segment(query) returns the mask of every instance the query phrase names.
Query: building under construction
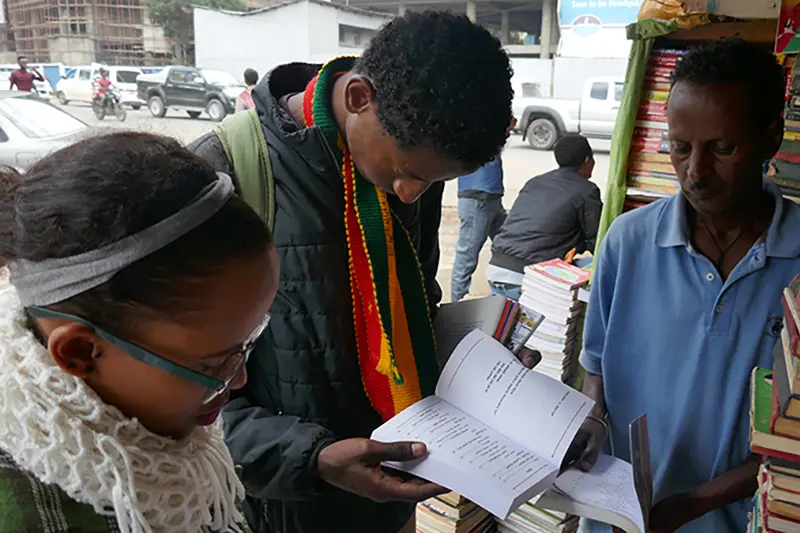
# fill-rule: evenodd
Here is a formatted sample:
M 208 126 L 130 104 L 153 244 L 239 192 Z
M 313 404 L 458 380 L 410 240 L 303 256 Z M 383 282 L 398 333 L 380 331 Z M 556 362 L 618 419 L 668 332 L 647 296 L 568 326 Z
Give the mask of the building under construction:
M 74 65 L 96 62 L 109 64 L 148 65 L 166 64 L 172 61 L 173 51 L 170 42 L 165 38 L 163 29 L 150 21 L 143 0 L 6 0 L 8 27 L 17 54 L 27 56 L 31 62 L 53 62 Z

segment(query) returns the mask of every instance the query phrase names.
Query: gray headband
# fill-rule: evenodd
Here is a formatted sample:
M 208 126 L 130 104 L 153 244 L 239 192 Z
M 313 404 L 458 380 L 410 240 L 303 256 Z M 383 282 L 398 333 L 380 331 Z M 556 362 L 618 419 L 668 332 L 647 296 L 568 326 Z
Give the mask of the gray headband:
M 98 249 L 70 257 L 58 258 L 37 262 L 17 259 L 9 264 L 10 282 L 16 289 L 24 306 L 34 305 L 43 306 L 58 303 L 97 287 L 108 281 L 119 271 L 167 246 L 208 220 L 222 208 L 234 194 L 234 188 L 230 177 L 218 172 L 218 180 L 208 185 L 188 204 L 179 211 L 145 230 Z

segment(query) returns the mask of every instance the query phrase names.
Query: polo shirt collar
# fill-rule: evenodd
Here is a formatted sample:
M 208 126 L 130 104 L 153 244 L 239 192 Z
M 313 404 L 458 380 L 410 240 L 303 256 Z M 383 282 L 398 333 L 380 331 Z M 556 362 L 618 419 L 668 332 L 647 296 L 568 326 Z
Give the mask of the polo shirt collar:
M 784 199 L 778 186 L 772 181 L 764 180 L 763 185 L 765 191 L 775 199 L 775 207 L 772 220 L 766 234 L 765 243 L 765 252 L 767 256 L 782 258 L 793 258 L 800 257 L 800 239 L 796 235 L 800 227 L 800 208 L 791 201 Z M 656 240 L 657 245 L 663 248 L 674 247 L 688 247 L 690 243 L 690 231 L 687 215 L 687 202 L 684 196 L 680 193 L 668 200 L 659 218 L 657 227 Z

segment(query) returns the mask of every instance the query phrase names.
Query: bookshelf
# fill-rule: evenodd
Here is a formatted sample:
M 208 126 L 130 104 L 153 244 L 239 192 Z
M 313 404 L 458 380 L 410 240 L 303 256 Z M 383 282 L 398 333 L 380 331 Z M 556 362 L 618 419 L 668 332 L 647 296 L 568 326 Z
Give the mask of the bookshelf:
M 666 103 L 669 92 L 669 78 L 683 52 L 695 45 L 720 38 L 737 36 L 771 50 L 776 36 L 777 19 L 761 19 L 746 21 L 732 20 L 716 17 L 701 19 L 706 23 L 690 29 L 682 28 L 672 22 L 649 20 L 641 21 L 628 27 L 629 38 L 633 41 L 627 70 L 625 86 L 612 142 L 610 167 L 605 200 L 596 251 L 614 219 L 626 211 L 637 208 L 678 192 L 679 186 L 669 158 L 669 148 L 666 132 Z M 794 200 L 800 201 L 800 180 L 797 195 L 786 194 Z

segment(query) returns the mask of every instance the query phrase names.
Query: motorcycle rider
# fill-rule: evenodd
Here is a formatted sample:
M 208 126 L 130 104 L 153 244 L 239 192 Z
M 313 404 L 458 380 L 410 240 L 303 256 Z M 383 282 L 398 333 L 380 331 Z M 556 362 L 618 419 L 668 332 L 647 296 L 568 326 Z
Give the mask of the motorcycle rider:
M 111 80 L 108 77 L 109 73 L 107 69 L 101 68 L 99 71 L 100 76 L 95 82 L 96 89 L 93 98 L 93 104 L 98 104 L 102 106 L 106 106 L 107 91 L 111 88 L 112 84 Z

